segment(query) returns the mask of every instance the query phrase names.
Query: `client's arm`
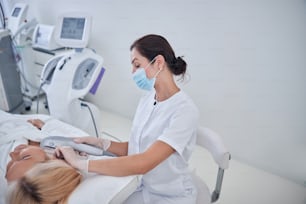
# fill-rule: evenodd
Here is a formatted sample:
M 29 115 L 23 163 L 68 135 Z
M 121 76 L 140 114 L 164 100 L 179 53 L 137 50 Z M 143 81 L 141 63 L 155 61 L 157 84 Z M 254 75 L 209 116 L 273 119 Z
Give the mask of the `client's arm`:
M 31 123 L 33 126 L 40 130 L 41 130 L 41 129 L 44 125 L 45 124 L 42 120 L 38 119 L 31 119 L 27 120 L 27 122 Z M 40 142 L 32 141 L 33 140 L 27 140 L 30 142 L 28 143 L 29 145 L 40 146 Z

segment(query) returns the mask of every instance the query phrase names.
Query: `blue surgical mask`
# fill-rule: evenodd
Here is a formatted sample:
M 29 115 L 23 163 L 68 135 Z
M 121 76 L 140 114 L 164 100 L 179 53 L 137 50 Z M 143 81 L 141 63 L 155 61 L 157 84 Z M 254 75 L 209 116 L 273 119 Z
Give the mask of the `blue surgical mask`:
M 144 90 L 151 91 L 154 87 L 156 79 L 156 76 L 159 74 L 160 70 L 158 71 L 152 79 L 147 78 L 145 70 L 155 59 L 155 58 L 144 68 L 138 68 L 133 74 L 133 79 L 138 87 Z

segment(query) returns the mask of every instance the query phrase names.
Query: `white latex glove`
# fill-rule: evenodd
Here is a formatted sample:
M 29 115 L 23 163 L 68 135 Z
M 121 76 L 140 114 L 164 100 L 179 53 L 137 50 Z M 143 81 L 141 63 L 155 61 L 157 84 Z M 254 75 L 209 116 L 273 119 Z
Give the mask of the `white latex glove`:
M 66 161 L 68 163 L 73 167 L 87 173 L 88 171 L 88 160 L 83 158 L 76 152 L 75 152 L 73 148 L 69 146 L 61 146 L 56 148 L 55 153 L 58 158 L 63 157 Z
M 84 143 L 99 147 L 100 148 L 105 151 L 110 147 L 111 143 L 111 141 L 107 139 L 104 139 L 91 136 L 89 136 L 85 137 L 76 138 L 73 140 L 77 143 Z

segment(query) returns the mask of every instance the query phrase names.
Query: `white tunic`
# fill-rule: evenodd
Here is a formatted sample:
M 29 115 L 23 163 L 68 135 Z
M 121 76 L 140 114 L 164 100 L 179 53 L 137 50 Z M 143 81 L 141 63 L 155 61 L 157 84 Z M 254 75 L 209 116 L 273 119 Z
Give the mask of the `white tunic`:
M 196 188 L 192 181 L 188 167 L 188 161 L 195 146 L 196 138 L 196 132 L 198 124 L 199 113 L 197 108 L 189 97 L 182 91 L 178 92 L 170 98 L 154 105 L 155 90 L 145 95 L 140 101 L 134 118 L 129 145 L 129 155 L 140 153 L 145 151 L 157 140 L 163 141 L 175 149 L 176 152 L 156 167 L 144 175 L 138 190 L 142 192 L 144 203 L 161 203 L 190 204 L 195 203 L 197 193 Z

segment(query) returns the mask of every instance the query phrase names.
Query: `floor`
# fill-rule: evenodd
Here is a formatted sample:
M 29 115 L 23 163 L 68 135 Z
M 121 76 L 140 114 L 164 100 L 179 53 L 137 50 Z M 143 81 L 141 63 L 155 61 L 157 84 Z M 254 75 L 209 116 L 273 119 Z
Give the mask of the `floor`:
M 215 204 L 306 204 L 306 187 L 298 184 L 286 179 L 240 162 L 232 158 L 229 167 L 225 172 L 221 194 L 219 199 Z M 118 139 L 124 141 L 128 139 L 128 133 L 130 132 L 131 122 L 129 119 L 104 111 L 101 111 L 101 129 L 100 131 L 104 137 L 114 136 Z M 191 168 L 195 170 L 198 175 L 202 178 L 211 190 L 215 184 L 217 172 L 217 167 L 208 153 L 204 149 L 197 148 L 194 153 L 191 160 Z M 36 103 L 32 103 L 32 109 L 25 114 L 36 114 Z M 40 104 L 39 113 L 48 113 L 43 104 Z

